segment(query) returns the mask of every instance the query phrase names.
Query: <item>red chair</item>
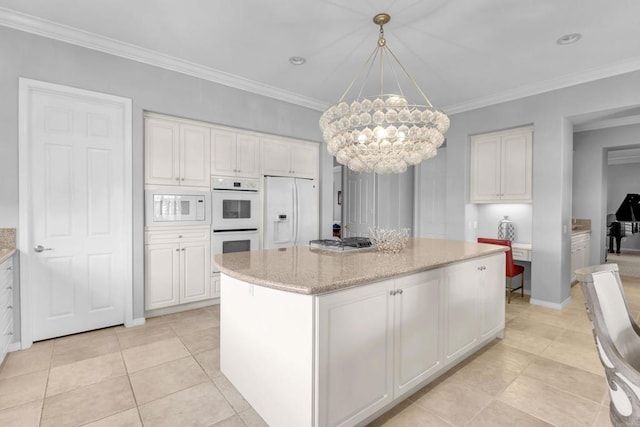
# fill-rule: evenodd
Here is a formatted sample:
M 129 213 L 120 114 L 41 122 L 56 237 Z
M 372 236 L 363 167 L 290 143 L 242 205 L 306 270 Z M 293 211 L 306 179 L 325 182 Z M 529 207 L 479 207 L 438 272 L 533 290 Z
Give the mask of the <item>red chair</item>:
M 507 279 L 508 303 L 510 303 L 511 293 L 519 289 L 521 290 L 521 296 L 524 297 L 524 267 L 519 265 L 514 264 L 510 240 L 483 238 L 478 238 L 476 242 L 482 243 L 506 246 L 510 249 L 506 253 L 506 275 Z M 513 277 L 517 276 L 521 274 L 521 283 L 519 287 L 513 288 L 512 283 Z

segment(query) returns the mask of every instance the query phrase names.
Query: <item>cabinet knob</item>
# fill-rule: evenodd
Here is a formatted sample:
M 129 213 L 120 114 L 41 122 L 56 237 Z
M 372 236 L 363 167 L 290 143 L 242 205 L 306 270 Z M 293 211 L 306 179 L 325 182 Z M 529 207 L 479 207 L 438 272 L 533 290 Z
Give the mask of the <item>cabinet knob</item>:
M 181 178 L 181 181 L 184 181 L 185 179 L 186 178 Z
M 12 286 L 7 286 L 6 289 L 8 290 L 12 290 Z
M 184 236 L 182 235 L 178 235 L 178 238 L 182 238 Z
M 7 334 L 8 336 L 12 336 L 13 334 L 13 332 L 8 332 Z
M 14 307 L 12 305 L 8 305 L 7 308 L 7 309 L 11 309 Z
M 393 296 L 397 293 L 396 292 L 395 290 L 391 290 L 390 293 L 391 296 Z
M 180 248 L 177 248 L 174 250 L 179 251 L 180 251 Z
M 396 291 L 398 294 L 403 294 L 403 290 L 401 289 L 400 289 Z
M 8 272 L 9 271 L 12 271 L 13 270 L 12 266 L 11 266 L 7 267 Z
M 182 248 L 181 251 L 185 251 L 185 248 Z

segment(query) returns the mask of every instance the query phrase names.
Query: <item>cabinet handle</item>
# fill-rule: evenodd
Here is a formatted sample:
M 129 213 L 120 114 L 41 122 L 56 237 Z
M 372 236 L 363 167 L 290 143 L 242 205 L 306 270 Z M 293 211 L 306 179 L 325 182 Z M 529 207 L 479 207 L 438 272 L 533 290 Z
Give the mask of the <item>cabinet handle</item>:
M 184 236 L 182 235 L 178 235 L 178 238 L 182 238 Z
M 13 270 L 12 266 L 11 266 L 7 267 L 8 272 L 9 271 L 12 271 Z
M 396 291 L 398 294 L 403 294 L 403 290 L 401 289 L 400 289 Z
M 12 305 L 8 305 L 7 308 L 7 309 L 11 309 L 14 307 Z
M 178 248 L 174 249 L 177 251 L 180 251 L 180 249 Z
M 391 296 L 395 296 L 396 292 L 395 290 L 391 290 L 390 293 Z
M 8 336 L 12 336 L 13 334 L 13 332 L 8 332 L 7 334 Z

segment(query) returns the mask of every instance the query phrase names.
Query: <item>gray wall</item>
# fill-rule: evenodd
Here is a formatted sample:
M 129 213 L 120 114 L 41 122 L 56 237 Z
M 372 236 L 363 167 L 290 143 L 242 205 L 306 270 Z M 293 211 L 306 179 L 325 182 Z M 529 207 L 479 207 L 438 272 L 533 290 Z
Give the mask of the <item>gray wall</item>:
M 608 151 L 617 148 L 630 148 L 640 146 L 640 124 L 604 129 L 574 133 L 574 168 L 573 179 L 574 183 L 573 204 L 574 217 L 591 219 L 592 230 L 590 264 L 599 264 L 604 262 L 605 256 L 606 223 L 607 205 L 607 191 L 609 178 L 607 172 L 607 157 Z
M 628 193 L 640 194 L 640 163 L 628 163 L 630 164 L 607 165 L 607 214 L 611 213 L 615 213 Z M 640 233 L 636 234 L 628 234 L 622 239 L 621 246 L 624 249 L 640 250 Z M 640 132 L 637 136 L 640 143 Z
M 556 306 L 567 301 L 570 295 L 570 222 L 572 215 L 577 218 L 593 218 L 593 211 L 579 209 L 572 212 L 573 132 L 571 117 L 616 108 L 636 106 L 640 104 L 640 72 L 634 72 L 542 94 L 457 114 L 451 116 L 451 128 L 447 134 L 447 163 L 446 236 L 452 239 L 475 240 L 477 233 L 472 224 L 477 220 L 477 206 L 469 204 L 469 135 L 494 131 L 530 124 L 534 125 L 533 158 L 533 205 L 531 242 L 533 246 L 532 279 L 532 298 L 534 302 Z
M 318 125 L 320 112 L 231 88 L 181 74 L 3 27 L 0 27 L 0 166 L 0 227 L 18 228 L 18 78 L 23 77 L 131 98 L 133 102 L 133 209 L 134 319 L 144 314 L 143 279 L 143 111 L 151 111 L 240 128 L 316 141 L 322 140 Z M 321 154 L 322 179 L 332 174 L 332 162 L 328 162 L 330 156 Z M 322 210 L 328 218 L 321 218 L 322 223 L 331 223 L 332 210 L 330 205 Z M 321 186 L 321 194 L 327 193 Z M 331 194 L 331 184 L 327 192 Z

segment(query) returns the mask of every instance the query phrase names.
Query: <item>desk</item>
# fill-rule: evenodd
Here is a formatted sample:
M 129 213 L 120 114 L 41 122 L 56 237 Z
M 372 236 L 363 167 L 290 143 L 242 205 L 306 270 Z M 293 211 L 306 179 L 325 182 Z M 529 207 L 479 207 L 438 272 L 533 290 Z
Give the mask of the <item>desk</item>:
M 512 249 L 513 259 L 516 261 L 526 261 L 531 262 L 531 255 L 532 247 L 530 243 L 512 243 Z

